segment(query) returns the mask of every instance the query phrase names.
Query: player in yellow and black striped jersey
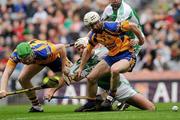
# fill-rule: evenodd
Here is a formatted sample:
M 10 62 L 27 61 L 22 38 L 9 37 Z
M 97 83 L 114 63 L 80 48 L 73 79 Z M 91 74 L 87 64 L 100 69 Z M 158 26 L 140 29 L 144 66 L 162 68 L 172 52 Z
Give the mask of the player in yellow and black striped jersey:
M 29 88 L 33 87 L 30 81 L 32 77 L 42 70 L 46 66 L 50 68 L 53 72 L 60 73 L 65 73 L 65 64 L 67 59 L 65 45 L 61 44 L 53 44 L 44 40 L 33 40 L 29 42 L 23 42 L 17 45 L 16 49 L 13 51 L 7 63 L 6 67 L 2 76 L 1 80 L 0 97 L 5 97 L 7 93 L 7 87 L 9 78 L 13 72 L 15 68 L 18 63 L 22 63 L 25 65 L 24 66 L 20 74 L 18 79 L 20 83 L 23 88 Z M 31 107 L 30 112 L 42 112 L 43 110 L 41 106 L 40 105 L 39 101 L 36 96 L 34 91 L 30 91 L 32 92 L 27 92 L 27 95 L 32 104 L 32 109 Z
M 55 44 L 53 44 L 44 40 L 45 41 L 41 40 L 33 40 L 27 43 L 27 45 L 29 45 L 32 50 L 32 54 L 33 58 L 31 62 L 30 59 L 25 60 L 25 58 L 22 59 L 21 56 L 18 55 L 18 52 L 19 52 L 20 55 L 20 52 L 22 52 L 23 55 L 23 51 L 24 50 L 20 51 L 17 51 L 17 48 L 14 50 L 10 57 L 10 60 L 9 60 L 7 65 L 9 65 L 13 66 L 20 62 L 24 63 L 25 64 L 33 64 L 31 63 L 35 64 L 46 65 L 49 63 L 53 62 L 55 59 L 60 58 L 60 53 L 56 52 L 56 49 Z
M 111 73 L 111 82 L 109 96 L 108 96 L 106 101 L 102 103 L 102 106 L 109 107 L 111 107 L 111 104 L 113 100 L 113 97 L 115 97 L 117 87 L 119 78 L 119 73 L 123 73 L 126 72 L 131 71 L 135 64 L 135 58 L 134 51 L 133 47 L 130 42 L 131 39 L 127 34 L 128 31 L 135 33 L 139 40 L 138 44 L 142 45 L 144 42 L 144 36 L 139 29 L 136 24 L 127 21 L 119 22 L 106 22 L 100 21 L 100 16 L 95 12 L 92 11 L 87 13 L 84 17 L 84 24 L 92 29 L 90 33 L 89 34 L 89 43 L 83 53 L 81 63 L 79 68 L 77 71 L 78 75 L 80 76 L 83 69 L 85 65 L 91 54 L 92 49 L 99 43 L 105 46 L 109 51 L 108 55 L 102 60 L 100 61 L 87 77 L 88 81 L 88 91 L 89 97 L 90 97 L 94 98 L 96 94 L 97 89 L 96 86 L 96 80 L 100 77 L 106 73 L 110 71 Z M 92 75 L 97 77 L 96 78 L 92 77 L 93 78 L 88 78 L 88 76 L 92 76 L 90 74 L 94 74 Z

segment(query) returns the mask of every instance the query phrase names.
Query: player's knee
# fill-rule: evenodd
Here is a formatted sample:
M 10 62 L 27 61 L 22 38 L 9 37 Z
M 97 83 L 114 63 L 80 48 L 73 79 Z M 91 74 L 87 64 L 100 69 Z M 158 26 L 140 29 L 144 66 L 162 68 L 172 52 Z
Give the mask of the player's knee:
M 151 111 L 155 111 L 156 109 L 155 105 L 153 104 L 152 104 L 149 109 Z
M 119 69 L 116 67 L 111 67 L 111 73 L 115 74 L 113 75 L 118 75 L 119 73 Z
M 87 81 L 91 84 L 96 84 L 96 80 L 92 77 L 87 77 Z
M 23 78 L 18 78 L 19 83 L 22 85 L 24 82 Z
M 18 80 L 20 83 L 24 80 L 22 78 L 18 78 Z
M 152 103 L 150 104 L 149 105 L 146 109 L 150 111 L 155 111 L 156 109 L 155 105 Z
M 18 80 L 21 85 L 25 83 L 25 80 L 27 83 L 28 80 L 22 77 L 19 77 Z

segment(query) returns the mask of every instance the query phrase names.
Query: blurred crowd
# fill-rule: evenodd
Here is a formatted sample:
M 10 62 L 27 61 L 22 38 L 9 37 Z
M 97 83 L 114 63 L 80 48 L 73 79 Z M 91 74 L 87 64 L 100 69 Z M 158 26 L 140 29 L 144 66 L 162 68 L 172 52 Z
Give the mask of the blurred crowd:
M 140 17 L 141 22 L 143 26 L 143 30 L 146 37 L 146 41 L 142 51 L 141 52 L 140 58 L 141 60 L 139 66 L 141 66 L 140 69 L 155 70 L 159 71 L 170 70 L 180 70 L 180 2 L 179 0 L 175 1 L 165 0 L 155 0 L 151 5 L 147 5 L 147 7 L 143 10 L 139 12 L 141 12 Z
M 46 40 L 50 41 L 54 43 L 74 43 L 75 40 L 80 37 L 84 37 L 87 33 L 88 29 L 84 27 L 83 22 L 83 17 L 87 12 L 92 10 L 96 11 L 101 14 L 109 1 L 107 0 L 5 0 L 0 0 L 0 77 L 10 54 L 17 44 L 23 41 L 28 41 L 34 39 Z M 155 70 L 159 71 L 170 70 L 180 70 L 180 2 L 171 0 L 156 0 L 152 1 L 146 0 L 126 0 L 132 7 L 136 9 L 140 18 L 145 36 L 146 36 L 146 41 L 141 51 L 138 59 L 140 60 L 137 64 L 135 70 Z M 69 59 L 72 61 L 78 60 L 79 56 L 77 50 L 74 48 L 68 48 L 67 50 Z M 20 71 L 22 67 L 22 64 L 16 69 Z

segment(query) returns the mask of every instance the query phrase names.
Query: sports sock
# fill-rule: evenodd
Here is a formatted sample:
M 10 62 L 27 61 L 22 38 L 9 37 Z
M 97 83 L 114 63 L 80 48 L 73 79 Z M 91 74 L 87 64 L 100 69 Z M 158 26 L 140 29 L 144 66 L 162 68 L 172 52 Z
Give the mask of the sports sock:
M 36 106 L 41 104 L 40 103 L 36 96 L 29 98 L 32 104 L 32 106 Z

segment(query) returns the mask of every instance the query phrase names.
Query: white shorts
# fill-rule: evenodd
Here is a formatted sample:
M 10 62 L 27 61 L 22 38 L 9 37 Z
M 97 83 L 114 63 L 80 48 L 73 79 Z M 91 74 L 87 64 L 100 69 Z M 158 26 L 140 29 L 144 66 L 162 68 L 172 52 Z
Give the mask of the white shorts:
M 121 82 L 120 86 L 117 88 L 116 96 L 115 99 L 120 102 L 124 101 L 133 96 L 138 93 L 133 89 L 133 88 L 125 77 L 121 74 L 120 76 Z M 105 90 L 99 87 L 98 88 L 98 92 L 97 93 L 99 94 L 105 91 Z
M 127 84 L 123 82 L 122 82 L 120 86 L 119 86 L 117 90 L 115 99 L 120 102 L 124 101 L 128 99 L 138 93 L 129 85 L 131 84 Z

